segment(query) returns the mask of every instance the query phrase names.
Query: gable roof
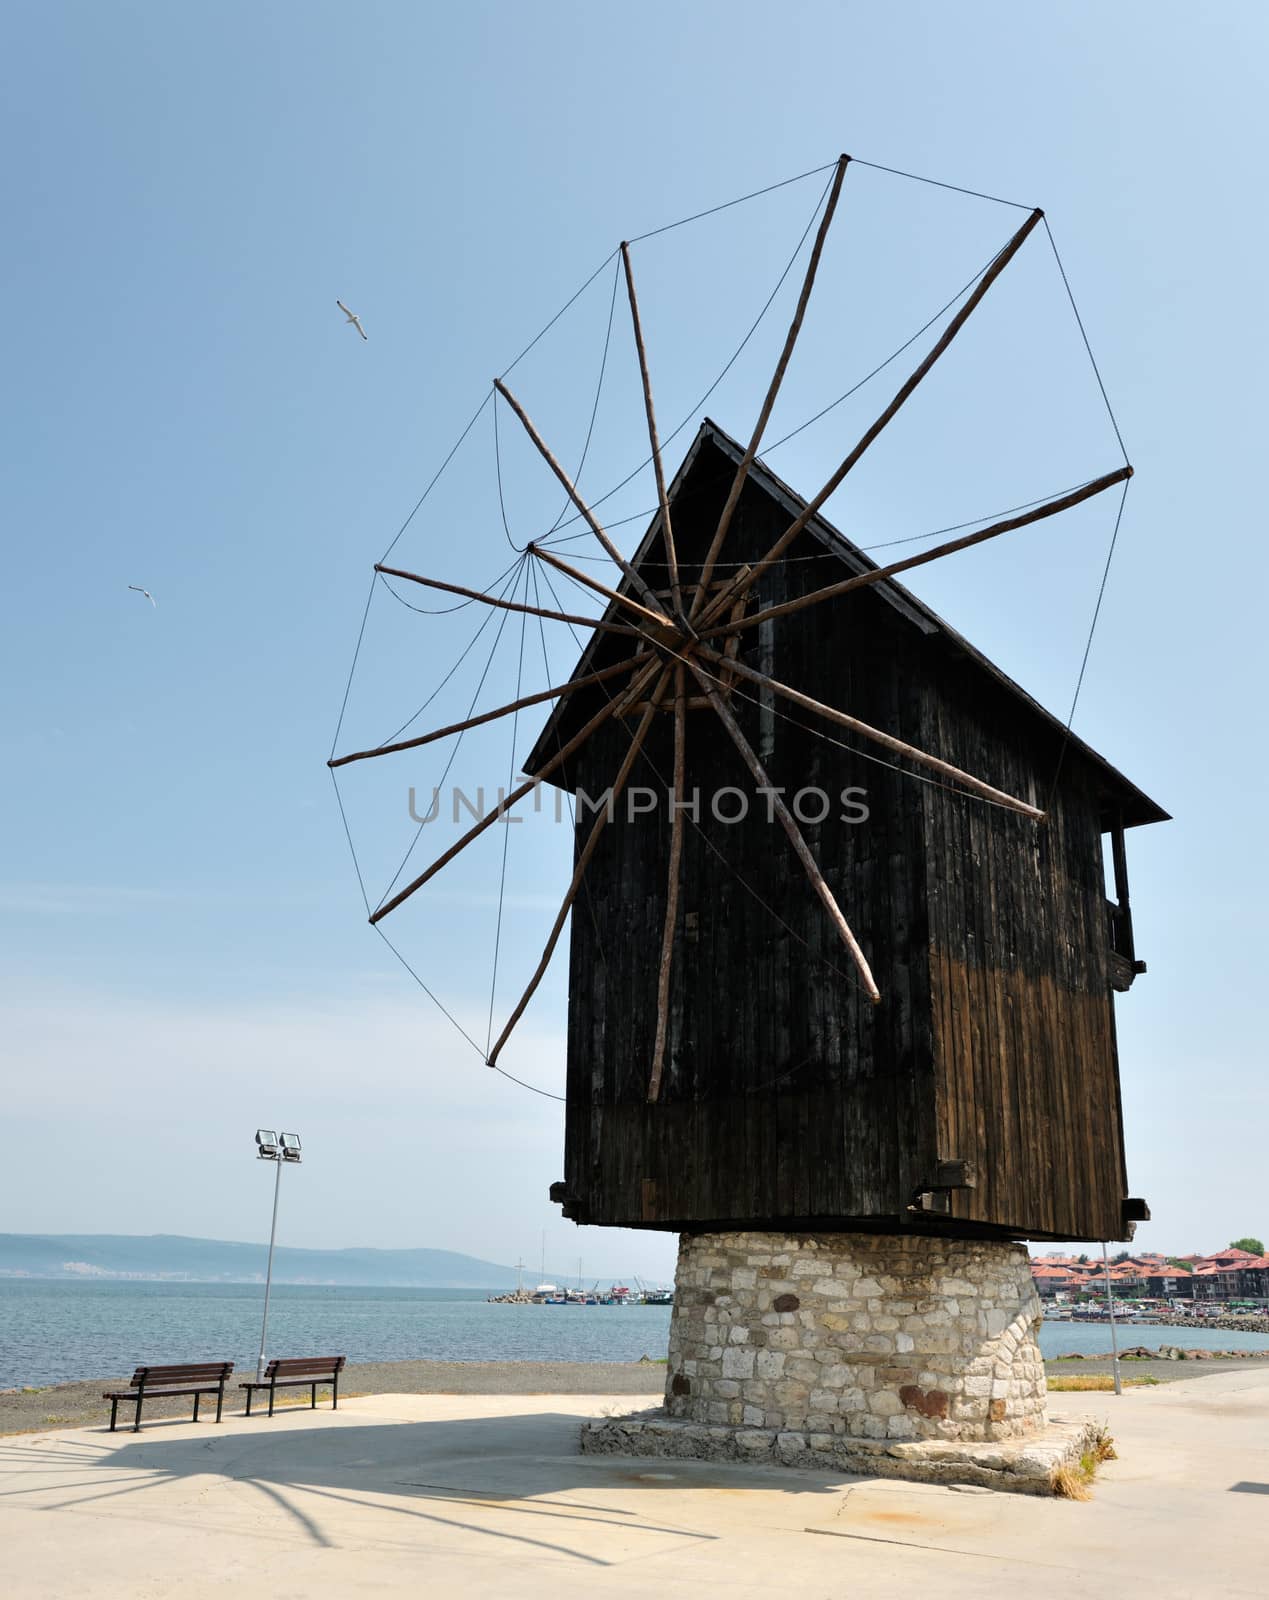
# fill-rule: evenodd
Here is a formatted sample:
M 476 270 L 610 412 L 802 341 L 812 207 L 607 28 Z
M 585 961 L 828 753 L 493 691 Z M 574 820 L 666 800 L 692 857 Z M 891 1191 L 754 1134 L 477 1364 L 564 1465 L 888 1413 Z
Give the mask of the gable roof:
M 869 592 L 882 598 L 922 634 L 942 636 L 954 649 L 1016 702 L 1020 709 L 1046 727 L 1089 763 L 1122 816 L 1125 827 L 1170 820 L 1169 814 L 1082 740 L 1068 731 L 1063 723 L 907 589 L 890 577 L 871 586 Z M 672 505 L 707 446 L 718 451 L 739 466 L 745 449 L 708 417 L 702 423 L 666 493 Z M 809 519 L 803 531 L 821 543 L 853 576 L 877 570 L 879 565 L 819 513 Z M 753 461 L 746 476 L 787 512 L 791 522 L 805 511 L 807 503 L 759 457 Z M 557 724 L 566 713 L 567 697 L 559 698 L 522 769 L 530 775 L 554 747 Z M 660 540 L 661 517 L 658 509 L 629 564 L 638 570 Z M 581 653 L 573 677 L 591 670 L 591 663 L 603 635 L 596 629 Z M 619 593 L 629 594 L 633 585 L 624 573 L 615 587 Z M 616 602 L 610 602 L 603 620 L 615 620 Z

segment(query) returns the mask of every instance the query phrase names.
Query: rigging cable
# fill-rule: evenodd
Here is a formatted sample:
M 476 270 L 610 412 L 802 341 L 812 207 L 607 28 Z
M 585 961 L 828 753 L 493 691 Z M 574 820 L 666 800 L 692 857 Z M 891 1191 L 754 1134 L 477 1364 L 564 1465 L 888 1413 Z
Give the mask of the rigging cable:
M 662 451 L 685 429 L 719 386 L 754 336 L 795 264 L 824 206 L 832 183 L 830 178 L 821 194 L 794 251 L 754 321 L 726 363 L 705 392 L 680 422 L 660 443 Z M 654 457 L 650 454 L 610 490 L 591 503 L 591 509 L 603 504 L 633 480 L 652 463 Z M 559 536 L 555 543 L 565 543 L 570 540 L 585 537 L 588 530 L 582 530 L 575 534 Z M 576 514 L 557 526 L 566 526 L 581 519 L 581 513 Z
M 486 1058 L 492 1043 L 492 1029 L 502 930 L 509 845 L 512 829 L 509 819 L 503 821 L 503 839 L 497 913 L 494 941 L 487 1032 Z M 512 714 L 510 761 L 505 793 L 510 795 L 516 768 L 516 748 L 518 733 L 519 709 Z M 524 650 L 528 616 L 528 611 L 521 613 L 521 631 L 519 644 L 515 699 L 520 700 L 523 678 Z M 527 575 L 524 586 L 524 602 L 528 603 L 529 584 Z M 526 563 L 526 574 L 532 572 L 532 566 Z
M 490 670 L 507 621 L 512 612 L 503 610 L 489 654 L 464 719 L 469 720 L 474 712 L 474 708 Z M 413 839 L 395 874 L 378 902 L 378 906 L 382 906 L 399 880 L 417 845 L 427 822 L 420 822 Z M 459 733 L 447 760 L 439 782 L 436 786 L 438 792 L 444 784 L 461 748 L 467 730 L 463 729 Z M 525 558 L 521 558 L 513 582 L 517 588 Z

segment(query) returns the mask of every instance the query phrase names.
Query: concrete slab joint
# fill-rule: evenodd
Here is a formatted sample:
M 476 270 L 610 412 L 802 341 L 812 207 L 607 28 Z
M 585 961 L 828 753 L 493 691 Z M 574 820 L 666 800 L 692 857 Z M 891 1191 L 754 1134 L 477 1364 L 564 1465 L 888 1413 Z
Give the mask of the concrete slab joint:
M 582 1449 L 595 1453 L 666 1454 L 876 1472 L 946 1481 L 991 1482 L 1003 1487 L 1046 1486 L 1058 1464 L 1079 1454 L 1080 1429 L 1048 1427 L 1043 1364 L 1037 1342 L 1041 1312 L 1024 1247 L 1013 1243 L 904 1235 L 715 1233 L 681 1236 L 664 1410 L 646 1417 L 586 1425 Z

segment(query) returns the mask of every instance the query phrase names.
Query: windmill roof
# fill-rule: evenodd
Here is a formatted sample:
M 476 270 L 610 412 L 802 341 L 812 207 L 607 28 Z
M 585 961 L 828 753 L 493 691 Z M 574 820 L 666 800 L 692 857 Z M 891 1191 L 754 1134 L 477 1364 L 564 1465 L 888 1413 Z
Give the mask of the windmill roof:
M 1105 794 L 1121 814 L 1126 827 L 1169 820 L 1169 814 L 1081 739 L 1067 732 L 1066 725 L 959 634 L 932 609 L 891 577 L 871 586 L 869 592 L 882 598 L 923 633 L 942 636 L 954 649 L 1006 692 L 1024 712 L 1070 743 L 1069 748 L 1080 753 L 1099 776 Z M 671 505 L 705 450 L 710 447 L 739 465 L 745 450 L 711 419 L 704 419 L 667 492 Z M 805 532 L 823 545 L 853 576 L 879 569 L 877 564 L 824 517 L 818 513 L 805 524 Z M 807 502 L 758 456 L 748 470 L 748 479 L 783 506 L 792 520 L 806 509 Z M 556 728 L 567 707 L 567 698 L 559 699 L 523 768 L 530 775 L 554 747 Z M 630 563 L 638 570 L 660 539 L 660 514 L 658 509 Z M 573 676 L 587 672 L 601 636 L 597 629 L 585 646 Z M 624 573 L 615 587 L 623 595 L 632 589 L 630 579 Z M 610 602 L 604 620 L 611 620 L 617 602 Z

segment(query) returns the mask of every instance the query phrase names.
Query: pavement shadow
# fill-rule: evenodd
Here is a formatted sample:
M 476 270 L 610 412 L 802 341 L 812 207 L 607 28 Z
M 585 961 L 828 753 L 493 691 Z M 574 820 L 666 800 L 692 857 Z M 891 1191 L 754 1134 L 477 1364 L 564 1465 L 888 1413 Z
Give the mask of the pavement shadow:
M 68 1480 L 44 1485 L 42 1510 L 97 1508 L 107 1501 L 143 1501 L 165 1484 L 208 1476 L 245 1486 L 284 1514 L 295 1533 L 319 1547 L 339 1542 L 320 1513 L 327 1506 L 337 1522 L 340 1507 L 452 1529 L 572 1557 L 586 1564 L 606 1566 L 604 1529 L 658 1535 L 692 1545 L 717 1537 L 658 1513 L 659 1490 L 777 1491 L 787 1495 L 839 1493 L 840 1483 L 793 1471 L 687 1461 L 580 1455 L 578 1414 L 533 1413 L 522 1415 L 324 1426 L 288 1427 L 278 1418 L 228 1433 L 211 1429 L 177 1437 L 164 1430 L 144 1432 L 119 1444 L 50 1439 L 42 1448 L 46 1467 L 56 1462 L 68 1470 Z M 629 1491 L 614 1504 L 613 1487 Z

